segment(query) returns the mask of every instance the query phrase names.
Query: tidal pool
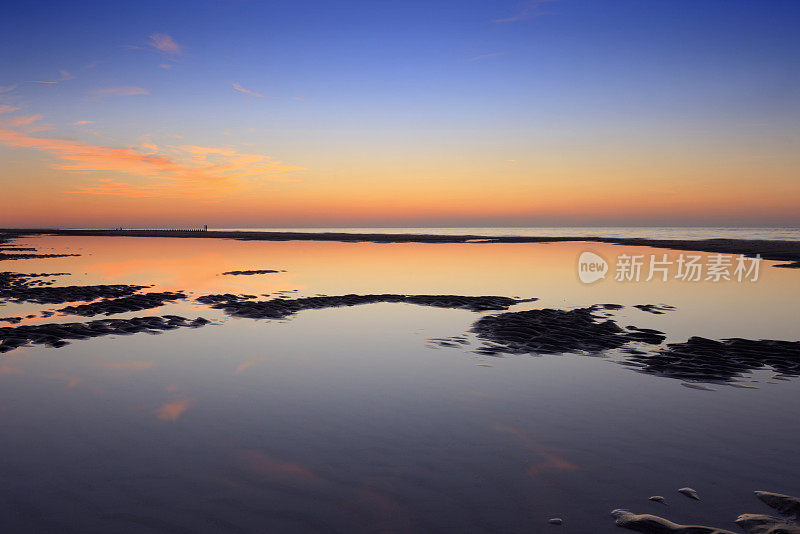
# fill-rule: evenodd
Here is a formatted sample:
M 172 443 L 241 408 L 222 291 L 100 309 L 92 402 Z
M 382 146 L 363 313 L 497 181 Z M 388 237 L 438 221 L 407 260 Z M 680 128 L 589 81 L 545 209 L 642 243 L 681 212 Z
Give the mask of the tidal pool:
M 65 346 L 24 345 L 0 356 L 0 524 L 6 532 L 621 532 L 608 513 L 615 508 L 662 515 L 678 523 L 712 525 L 733 530 L 739 513 L 769 511 L 751 496 L 753 489 L 800 495 L 800 464 L 796 460 L 800 438 L 800 381 L 765 368 L 743 374 L 734 384 L 702 382 L 703 389 L 688 388 L 685 381 L 635 371 L 616 350 L 598 354 L 480 354 L 472 325 L 482 317 L 502 312 L 441 308 L 394 302 L 303 310 L 280 320 L 239 318 L 195 300 L 209 294 L 253 295 L 258 300 L 349 294 L 484 295 L 540 299 L 513 305 L 508 310 L 571 309 L 612 302 L 625 308 L 603 311 L 618 323 L 663 331 L 669 343 L 684 343 L 689 337 L 800 340 L 800 272 L 762 261 L 758 282 L 614 281 L 613 274 L 590 286 L 577 279 L 577 259 L 582 252 L 594 252 L 612 263 L 621 253 L 678 257 L 680 252 L 579 242 L 540 244 L 401 244 L 239 241 L 211 239 L 30 237 L 13 242 L 46 253 L 77 253 L 81 256 L 0 261 L 0 271 L 71 274 L 52 277 L 53 286 L 119 284 L 151 286 L 141 292 L 183 291 L 188 298 L 168 301 L 156 308 L 113 314 L 110 318 L 174 315 L 211 320 L 205 327 L 78 339 Z M 23 318 L 8 327 L 100 320 L 56 311 L 70 305 L 5 301 L 0 315 Z M 657 315 L 632 306 L 663 303 L 676 308 Z M 692 501 L 676 491 L 686 485 L 696 489 L 702 500 Z M 272 269 L 280 272 L 224 276 L 222 272 Z M 456 336 L 464 341 L 446 346 L 432 341 Z M 669 506 L 647 500 L 652 495 L 664 495 Z M 553 516 L 564 519 L 561 527 L 547 524 Z

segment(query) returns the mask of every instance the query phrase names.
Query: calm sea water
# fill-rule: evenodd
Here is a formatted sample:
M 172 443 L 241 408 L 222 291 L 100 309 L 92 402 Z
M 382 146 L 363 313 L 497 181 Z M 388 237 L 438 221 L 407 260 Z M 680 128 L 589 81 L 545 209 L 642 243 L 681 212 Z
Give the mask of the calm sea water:
M 641 374 L 614 362 L 613 354 L 487 357 L 463 348 L 438 348 L 427 340 L 466 333 L 482 313 L 390 303 L 304 312 L 282 321 L 232 318 L 189 299 L 151 310 L 119 314 L 113 317 L 174 314 L 212 319 L 217 324 L 150 335 L 113 336 L 77 341 L 58 349 L 30 345 L 0 357 L 0 524 L 5 532 L 526 532 L 617 533 L 608 512 L 615 508 L 665 515 L 675 522 L 709 524 L 731 529 L 740 512 L 768 512 L 750 494 L 757 489 L 800 495 L 800 464 L 795 461 L 800 435 L 800 380 L 774 381 L 770 370 L 756 371 L 743 380 L 752 390 L 719 385 L 712 391 L 689 390 L 676 380 Z M 627 306 L 616 315 L 621 323 L 662 330 L 675 342 L 693 335 L 798 340 L 800 272 L 763 265 L 758 282 L 617 282 L 610 278 L 587 286 L 578 281 L 575 261 L 587 250 L 610 260 L 620 254 L 679 254 L 655 249 L 580 243 L 516 244 L 396 244 L 103 237 L 35 237 L 16 242 L 47 252 L 75 252 L 82 256 L 3 262 L 2 271 L 73 273 L 58 279 L 58 284 L 154 284 L 150 290 L 186 290 L 192 297 L 213 293 L 296 296 L 379 293 L 497 295 L 541 298 L 514 308 L 573 307 L 609 301 Z M 35 314 L 65 306 L 5 303 L 0 316 Z M 669 303 L 678 309 L 661 316 L 629 307 L 648 303 Z M 222 276 L 223 271 L 275 268 L 286 272 L 253 276 Z M 27 319 L 21 324 L 88 319 L 58 314 Z M 684 485 L 697 489 L 703 501 L 691 501 L 675 492 Z M 667 497 L 669 508 L 647 500 L 657 494 Z M 565 519 L 562 528 L 546 524 L 551 516 Z
M 327 232 L 404 234 L 467 235 L 498 236 L 567 237 L 601 237 L 698 240 L 705 239 L 754 239 L 800 241 L 800 228 L 743 228 L 721 227 L 526 227 L 511 227 L 407 228 L 348 228 L 213 228 L 217 230 L 238 231 L 289 231 L 322 233 Z

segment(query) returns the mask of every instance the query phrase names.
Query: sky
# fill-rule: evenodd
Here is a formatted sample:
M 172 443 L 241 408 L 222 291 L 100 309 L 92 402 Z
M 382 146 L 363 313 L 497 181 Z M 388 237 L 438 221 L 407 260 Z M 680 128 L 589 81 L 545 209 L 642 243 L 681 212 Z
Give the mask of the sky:
M 800 1 L 691 0 L 408 1 L 402 2 L 196 0 L 192 1 L 76 2 L 30 0 L 4 4 L 0 27 L 0 227 L 192 227 L 545 226 L 800 226 Z

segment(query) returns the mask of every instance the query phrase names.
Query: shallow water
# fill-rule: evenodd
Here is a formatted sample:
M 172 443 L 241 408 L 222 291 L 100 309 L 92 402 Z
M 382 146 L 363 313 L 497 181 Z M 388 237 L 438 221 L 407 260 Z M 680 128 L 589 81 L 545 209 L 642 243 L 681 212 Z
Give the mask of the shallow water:
M 749 492 L 759 489 L 799 495 L 800 465 L 794 460 L 800 440 L 799 380 L 771 380 L 771 370 L 758 371 L 742 380 L 756 390 L 712 384 L 713 391 L 688 389 L 677 380 L 638 373 L 603 356 L 564 355 L 488 357 L 470 352 L 476 346 L 438 347 L 428 339 L 464 334 L 483 313 L 391 303 L 306 311 L 281 321 L 233 318 L 190 299 L 116 317 L 174 314 L 212 319 L 218 324 L 151 335 L 110 336 L 77 341 L 59 349 L 29 345 L 0 356 L 0 522 L 8 532 L 498 532 L 617 532 L 609 513 L 614 507 L 664 515 L 679 523 L 711 524 L 732 529 L 738 513 L 767 511 Z M 73 273 L 57 279 L 57 284 L 154 284 L 153 291 L 288 295 L 399 293 L 539 297 L 540 301 L 518 304 L 512 310 L 617 303 L 628 307 L 614 314 L 621 323 L 664 330 L 670 341 L 685 341 L 690 335 L 798 340 L 800 272 L 762 264 L 758 282 L 615 282 L 612 277 L 588 286 L 577 280 L 577 257 L 590 250 L 612 262 L 620 252 L 661 255 L 666 251 L 591 243 L 515 244 L 389 244 L 317 242 L 264 242 L 198 239 L 36 237 L 17 241 L 45 252 L 78 252 L 80 257 L 4 261 L 0 270 Z M 65 305 L 10 304 L 0 307 L 0 317 L 56 309 Z M 661 302 L 678 308 L 658 316 L 629 306 Z M 223 271 L 270 268 L 287 272 L 248 276 L 222 276 Z M 23 324 L 89 319 L 57 315 L 27 319 Z M 699 491 L 702 501 L 691 501 L 675 491 L 686 485 Z M 669 507 L 646 500 L 655 494 L 666 496 Z M 550 517 L 564 518 L 563 527 L 548 526 Z

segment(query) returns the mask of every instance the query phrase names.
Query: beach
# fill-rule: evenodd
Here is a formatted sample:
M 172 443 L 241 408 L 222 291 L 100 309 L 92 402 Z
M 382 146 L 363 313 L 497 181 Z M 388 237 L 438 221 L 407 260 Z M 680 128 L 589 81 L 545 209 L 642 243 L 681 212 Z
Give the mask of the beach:
M 159 1 L 70 3 L 46 0 L 11 4 L 0 19 L 0 199 L 0 534 L 451 534 L 800 534 L 800 170 L 799 127 L 800 2 L 601 2 L 586 0 L 343 2 Z
M 758 528 L 793 528 L 792 508 L 778 523 L 748 517 L 735 524 L 741 513 L 779 515 L 774 498 L 751 494 L 757 490 L 798 496 L 793 458 L 800 430 L 792 411 L 800 382 L 800 340 L 796 327 L 800 282 L 794 269 L 775 268 L 797 260 L 797 242 L 674 240 L 567 239 L 519 237 L 353 234 L 19 230 L 4 233 L 0 261 L 0 351 L 0 419 L 10 431 L 0 441 L 0 450 L 15 461 L 2 464 L 1 521 L 15 532 L 58 531 L 309 531 L 616 532 L 622 527 L 645 532 L 679 532 L 688 525 L 709 525 L 724 531 L 763 532 Z M 578 279 L 577 258 L 587 250 L 610 261 L 621 254 L 677 258 L 688 252 L 710 261 L 716 253 L 764 257 L 757 281 L 605 280 L 586 285 Z

